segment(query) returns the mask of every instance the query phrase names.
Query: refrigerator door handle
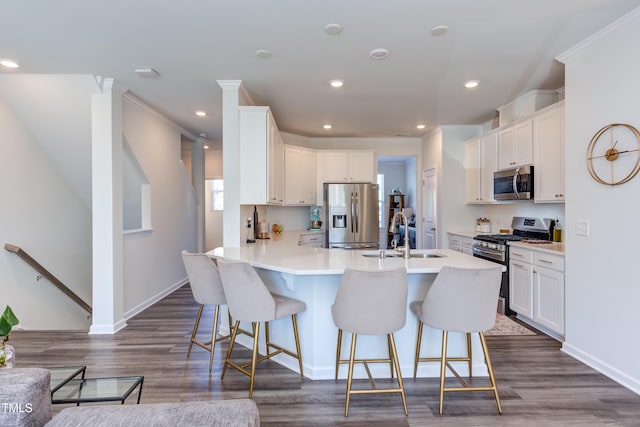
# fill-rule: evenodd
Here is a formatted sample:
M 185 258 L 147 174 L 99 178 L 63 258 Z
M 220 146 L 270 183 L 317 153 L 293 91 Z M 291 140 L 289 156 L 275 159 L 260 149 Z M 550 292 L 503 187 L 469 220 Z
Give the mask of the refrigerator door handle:
M 352 191 L 351 194 L 351 199 L 350 203 L 351 209 L 351 216 L 350 220 L 351 224 L 351 231 L 353 234 L 354 230 L 354 218 L 355 214 L 354 209 L 354 195 Z
M 359 231 L 359 196 L 357 192 L 355 194 L 355 209 L 354 207 L 355 213 L 355 233 L 357 234 Z

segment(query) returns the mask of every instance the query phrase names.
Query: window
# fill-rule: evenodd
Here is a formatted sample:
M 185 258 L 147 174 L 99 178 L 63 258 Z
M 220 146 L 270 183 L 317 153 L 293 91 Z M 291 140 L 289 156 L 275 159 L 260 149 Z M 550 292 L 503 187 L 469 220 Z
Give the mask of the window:
M 222 211 L 224 207 L 224 188 L 222 179 L 214 179 L 209 181 L 210 185 L 211 197 L 211 211 Z
M 384 221 L 384 203 L 385 199 L 384 194 L 384 174 L 377 174 L 378 194 L 378 210 L 379 228 L 383 227 Z

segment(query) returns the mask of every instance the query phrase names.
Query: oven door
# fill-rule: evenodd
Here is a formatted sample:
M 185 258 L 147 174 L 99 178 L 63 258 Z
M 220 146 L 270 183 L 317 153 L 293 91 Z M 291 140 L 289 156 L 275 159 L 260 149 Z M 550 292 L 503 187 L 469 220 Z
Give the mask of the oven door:
M 503 259 L 496 259 L 495 252 L 484 248 L 474 246 L 473 251 L 473 256 L 505 266 L 508 269 L 502 273 L 501 283 L 498 303 L 497 306 L 497 312 L 505 315 L 512 316 L 517 314 L 509 308 L 509 278 L 508 265 L 504 258 L 506 258 L 504 253 L 498 257 Z

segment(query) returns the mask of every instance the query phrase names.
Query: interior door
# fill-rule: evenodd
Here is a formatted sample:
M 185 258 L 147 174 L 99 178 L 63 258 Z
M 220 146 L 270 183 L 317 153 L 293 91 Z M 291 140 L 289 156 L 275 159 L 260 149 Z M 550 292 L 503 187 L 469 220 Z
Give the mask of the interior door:
M 423 190 L 423 219 L 422 223 L 423 237 L 423 248 L 428 249 L 435 249 L 437 240 L 437 231 L 436 227 L 437 221 L 437 212 L 436 208 L 437 192 L 437 181 L 436 168 L 432 168 L 423 171 L 422 186 Z

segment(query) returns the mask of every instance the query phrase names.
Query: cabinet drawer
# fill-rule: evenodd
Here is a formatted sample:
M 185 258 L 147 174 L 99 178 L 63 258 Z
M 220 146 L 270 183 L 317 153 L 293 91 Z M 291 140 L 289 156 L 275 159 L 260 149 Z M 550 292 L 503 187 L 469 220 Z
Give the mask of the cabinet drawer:
M 513 261 L 517 261 L 529 263 L 533 263 L 533 251 L 529 250 L 518 247 L 510 246 L 509 251 L 509 259 Z
M 462 246 L 462 236 L 457 235 L 449 234 L 449 238 L 448 236 L 449 242 L 449 246 L 458 246 L 458 247 Z
M 298 244 L 300 246 L 310 246 L 321 247 L 323 242 L 323 233 L 316 233 L 312 234 L 300 234 Z
M 563 272 L 564 272 L 564 257 L 560 255 L 557 255 L 540 252 L 534 252 L 534 265 L 548 268 Z

